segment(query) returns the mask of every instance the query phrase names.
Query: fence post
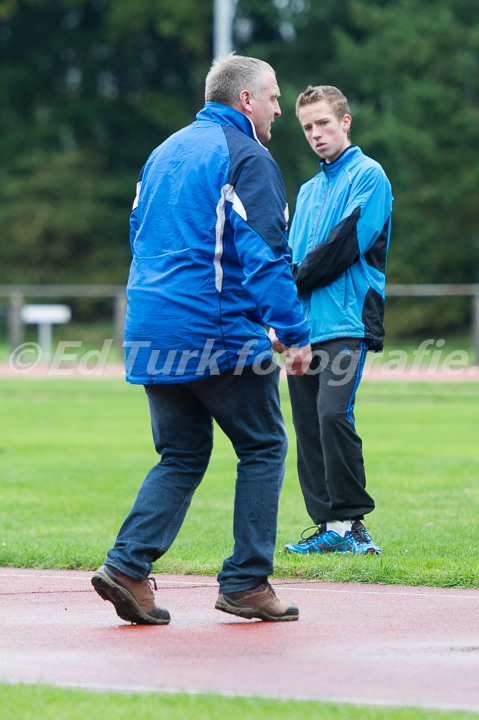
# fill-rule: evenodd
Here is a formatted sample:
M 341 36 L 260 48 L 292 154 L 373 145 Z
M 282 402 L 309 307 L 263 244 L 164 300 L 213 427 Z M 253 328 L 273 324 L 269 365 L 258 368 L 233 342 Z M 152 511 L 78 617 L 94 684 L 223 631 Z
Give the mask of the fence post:
M 24 341 L 24 326 L 21 317 L 21 309 L 24 303 L 24 298 L 22 293 L 18 291 L 12 291 L 9 297 L 8 320 L 8 339 L 10 352 L 12 352 Z
M 477 365 L 479 365 L 479 294 L 477 294 L 472 297 L 472 342 L 475 352 L 475 360 Z
M 122 293 L 120 294 L 116 294 L 114 300 L 114 341 L 117 348 L 122 352 L 123 346 L 124 324 L 127 302 L 126 294 Z

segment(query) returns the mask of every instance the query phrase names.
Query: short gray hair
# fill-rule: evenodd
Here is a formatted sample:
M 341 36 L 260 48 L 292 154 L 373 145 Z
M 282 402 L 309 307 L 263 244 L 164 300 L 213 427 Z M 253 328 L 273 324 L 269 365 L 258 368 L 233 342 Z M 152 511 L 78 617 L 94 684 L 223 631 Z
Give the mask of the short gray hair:
M 254 98 L 259 98 L 268 84 L 264 74 L 268 72 L 275 76 L 275 71 L 268 63 L 256 58 L 235 55 L 233 52 L 225 56 L 216 59 L 213 63 L 205 81 L 205 101 L 219 103 L 232 106 L 238 101 L 241 92 L 245 89 L 249 90 Z

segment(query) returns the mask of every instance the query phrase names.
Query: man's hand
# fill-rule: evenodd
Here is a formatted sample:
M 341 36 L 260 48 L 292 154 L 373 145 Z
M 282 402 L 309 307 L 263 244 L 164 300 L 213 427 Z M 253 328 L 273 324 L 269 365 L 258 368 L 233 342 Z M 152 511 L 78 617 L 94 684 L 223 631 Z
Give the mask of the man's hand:
M 298 376 L 304 375 L 308 369 L 312 361 L 312 353 L 310 343 L 307 346 L 286 348 L 285 347 L 284 354 L 285 367 L 288 374 Z
M 279 341 L 273 328 L 269 328 L 269 337 L 272 343 L 273 349 L 277 353 L 281 354 L 287 349 L 286 346 Z
M 279 341 L 273 328 L 269 328 L 269 335 L 274 351 L 281 354 L 284 353 L 284 362 L 287 373 L 292 375 L 301 376 L 305 374 L 312 361 L 312 354 L 310 344 L 300 347 L 291 347 L 289 348 Z

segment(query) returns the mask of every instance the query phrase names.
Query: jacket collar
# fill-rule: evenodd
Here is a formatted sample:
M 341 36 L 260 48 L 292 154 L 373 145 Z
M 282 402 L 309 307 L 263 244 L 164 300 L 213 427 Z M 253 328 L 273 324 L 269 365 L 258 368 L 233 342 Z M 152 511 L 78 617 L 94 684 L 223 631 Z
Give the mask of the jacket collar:
M 259 143 L 254 126 L 250 119 L 245 115 L 237 110 L 227 105 L 213 102 L 206 102 L 204 108 L 197 113 L 196 117 L 198 121 L 205 120 L 215 122 L 221 125 L 235 127 Z
M 362 152 L 358 145 L 349 145 L 338 158 L 331 163 L 327 163 L 323 158 L 319 163 L 321 168 L 326 174 L 331 176 L 334 175 L 341 170 L 355 157 L 363 153 Z

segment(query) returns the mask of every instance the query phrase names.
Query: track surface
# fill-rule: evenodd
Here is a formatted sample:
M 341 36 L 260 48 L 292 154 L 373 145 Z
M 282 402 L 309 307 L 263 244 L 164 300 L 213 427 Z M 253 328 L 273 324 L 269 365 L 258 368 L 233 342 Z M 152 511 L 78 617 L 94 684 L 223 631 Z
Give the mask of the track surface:
M 270 623 L 237 619 L 213 609 L 218 587 L 214 578 L 157 575 L 157 603 L 168 608 L 172 617 L 170 626 L 132 626 L 119 619 L 110 603 L 103 602 L 90 585 L 90 572 L 0 568 L 0 679 L 9 682 L 44 683 L 53 685 L 141 692 L 161 691 L 214 692 L 231 695 L 253 695 L 372 704 L 472 710 L 479 712 L 479 590 L 461 590 L 278 580 L 273 583 L 280 598 L 295 602 L 301 611 L 299 622 Z

